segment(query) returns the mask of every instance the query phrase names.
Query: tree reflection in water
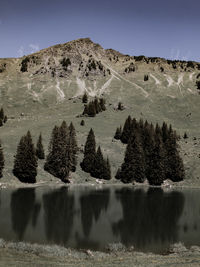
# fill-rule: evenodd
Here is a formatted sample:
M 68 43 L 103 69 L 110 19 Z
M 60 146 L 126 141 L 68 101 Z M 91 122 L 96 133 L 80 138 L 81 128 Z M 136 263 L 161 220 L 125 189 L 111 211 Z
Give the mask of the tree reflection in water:
M 143 249 L 150 244 L 157 243 L 167 243 L 171 244 L 177 241 L 178 221 L 182 213 L 184 205 L 184 197 L 182 193 L 174 191 L 165 194 L 161 188 L 150 188 L 147 193 L 141 189 L 133 190 L 128 188 L 124 188 L 120 190 L 116 190 L 115 194 L 122 204 L 123 212 L 123 218 L 112 226 L 113 232 L 116 235 L 120 235 L 121 239 L 121 242 L 127 246 L 133 245 L 136 249 Z
M 12 193 L 11 200 L 11 212 L 12 226 L 13 230 L 17 233 L 18 238 L 20 241 L 23 240 L 24 234 L 27 227 L 31 220 L 32 220 L 32 225 L 35 226 L 37 222 L 37 220 L 40 210 L 40 204 L 35 202 L 35 189 L 33 188 L 20 188 Z
M 81 196 L 80 198 L 81 210 L 81 218 L 83 229 L 83 230 L 85 237 L 88 237 L 90 233 L 92 226 L 93 220 L 98 221 L 100 215 L 102 210 L 107 210 L 109 202 L 110 195 L 110 191 L 109 189 L 105 189 L 103 190 L 94 190 Z
M 45 228 L 47 240 L 57 244 L 63 245 L 67 243 L 68 239 L 69 239 L 73 224 L 74 208 L 74 195 L 70 194 L 67 187 L 63 187 L 48 193 L 44 194 L 43 197 L 44 214 Z

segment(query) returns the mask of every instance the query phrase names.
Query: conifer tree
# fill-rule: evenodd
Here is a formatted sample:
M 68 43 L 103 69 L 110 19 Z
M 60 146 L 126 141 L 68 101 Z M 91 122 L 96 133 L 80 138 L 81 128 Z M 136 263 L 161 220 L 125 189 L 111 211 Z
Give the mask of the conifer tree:
M 95 159 L 96 153 L 96 147 L 95 136 L 93 130 L 94 129 L 90 129 L 90 131 L 87 138 L 84 149 L 84 156 L 83 160 L 80 165 L 82 169 L 86 172 L 90 173 L 93 167 Z
M 5 163 L 3 152 L 2 145 L 1 144 L 1 140 L 0 143 L 0 178 L 4 177 L 3 176 L 3 172 L 2 174 L 3 170 Z
M 69 127 L 69 131 L 68 146 L 68 158 L 69 156 L 68 163 L 69 169 L 74 172 L 76 170 L 77 160 L 77 153 L 78 149 L 76 137 L 76 132 L 73 123 L 71 122 Z
M 95 97 L 94 102 L 95 109 L 96 113 L 97 114 L 102 111 L 101 107 L 97 98 L 98 97 Z
M 179 153 L 176 141 L 176 137 L 173 132 L 172 132 L 167 140 L 165 145 L 166 155 L 165 167 L 166 171 L 166 179 L 169 179 L 175 182 L 181 181 L 183 180 L 185 176 L 185 172 L 183 162 L 179 154 Z
M 106 109 L 106 105 L 105 107 L 106 102 L 104 98 L 100 98 L 99 102 L 100 108 L 101 106 L 101 111 L 105 111 Z
M 131 135 L 132 131 L 132 120 L 130 116 L 129 115 L 125 122 L 121 136 L 121 140 L 123 144 L 124 143 L 127 144 Z
M 49 153 L 46 159 L 46 161 L 44 167 L 45 170 L 56 177 L 60 178 L 63 182 L 69 182 L 67 178 L 69 174 L 69 166 L 68 162 L 69 158 L 67 153 L 68 153 L 68 143 L 69 131 L 67 125 L 65 121 L 64 120 L 60 127 L 55 126 L 52 132 L 51 138 L 49 146 Z
M 85 125 L 85 121 L 83 120 L 82 119 L 80 125 L 83 126 Z
M 40 132 L 40 134 L 37 142 L 36 149 L 36 155 L 38 158 L 39 159 L 44 159 L 45 157 L 44 148 L 43 147 L 42 140 L 42 136 Z
M 94 163 L 92 168 L 90 172 L 91 176 L 95 177 L 96 178 L 103 179 L 104 177 L 105 166 L 105 162 L 103 156 L 100 146 L 99 146 L 95 155 Z
M 117 180 L 121 180 L 121 168 L 118 168 L 117 172 L 115 176 L 115 177 Z
M 111 178 L 111 169 L 110 164 L 108 156 L 107 159 L 105 163 L 104 162 L 105 166 L 104 172 L 103 179 L 108 180 L 112 179 Z
M 132 135 L 128 143 L 125 154 L 124 162 L 121 167 L 121 171 L 119 175 L 120 179 L 125 183 L 133 182 L 134 180 L 137 182 L 143 182 L 145 178 L 145 170 L 144 155 L 142 146 L 137 132 L 136 134 L 132 134 Z
M 161 185 L 165 179 L 165 173 L 164 154 L 164 150 L 163 145 L 162 138 L 158 133 L 155 137 L 155 143 L 153 148 L 152 149 L 151 156 L 149 160 L 149 166 L 148 170 L 147 177 L 149 184 L 154 185 Z
M 3 126 L 3 122 L 1 118 L 0 121 L 0 127 Z
M 26 135 L 22 137 L 17 148 L 17 151 L 14 162 L 13 174 L 22 182 L 27 183 L 34 183 L 36 182 L 37 170 L 37 159 L 35 150 L 30 132 L 29 130 Z
M 89 102 L 88 106 L 88 110 L 87 115 L 90 117 L 95 117 L 96 115 L 96 110 L 94 101 L 90 101 L 92 102 Z
M 121 126 L 117 128 L 115 133 L 114 137 L 116 140 L 120 140 L 122 132 Z
M 88 97 L 86 92 L 85 92 L 82 98 L 82 103 L 87 103 L 88 101 Z
M 4 119 L 4 111 L 2 107 L 0 110 L 0 118 L 2 121 L 3 123 Z

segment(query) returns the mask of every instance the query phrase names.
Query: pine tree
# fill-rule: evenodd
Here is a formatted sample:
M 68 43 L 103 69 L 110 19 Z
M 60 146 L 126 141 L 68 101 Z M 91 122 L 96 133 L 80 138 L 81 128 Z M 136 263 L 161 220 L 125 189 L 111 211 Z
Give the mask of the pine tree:
M 3 176 L 3 172 L 2 174 L 4 168 L 5 162 L 3 152 L 2 146 L 0 141 L 0 178 L 4 177 Z
M 169 130 L 167 125 L 164 121 L 162 127 L 162 137 L 164 144 L 166 142 L 169 136 Z
M 111 178 L 111 169 L 109 159 L 108 157 L 105 163 L 104 162 L 105 166 L 104 172 L 103 176 L 103 179 L 108 180 L 112 179 Z
M 3 123 L 4 119 L 4 111 L 2 107 L 0 110 L 0 118 L 2 121 Z
M 131 135 L 132 131 L 132 120 L 130 116 L 129 115 L 125 122 L 121 136 L 121 139 L 122 143 L 127 144 Z
M 115 133 L 114 137 L 116 140 L 120 140 L 122 132 L 121 126 L 117 128 Z
M 85 121 L 83 120 L 82 119 L 80 125 L 83 126 L 85 125 Z
M 1 118 L 0 120 L 0 127 L 4 126 L 3 125 L 3 122 Z
M 94 129 L 90 129 L 90 131 L 87 138 L 85 145 L 84 152 L 84 158 L 80 165 L 82 169 L 86 172 L 90 173 L 93 167 L 95 159 L 96 153 L 96 147 L 95 136 L 93 130 Z
M 96 115 L 96 110 L 94 101 L 90 101 L 92 102 L 89 102 L 88 107 L 88 111 L 87 115 L 90 117 L 95 117 Z
M 17 152 L 15 158 L 14 164 L 13 173 L 21 182 L 28 183 L 34 183 L 36 182 L 37 170 L 37 159 L 35 150 L 30 132 L 29 130 L 26 135 L 22 137 L 17 148 Z
M 95 155 L 94 163 L 92 168 L 90 172 L 91 176 L 95 177 L 96 178 L 102 179 L 104 178 L 103 176 L 105 169 L 105 163 L 102 152 L 100 146 L 99 146 Z
M 45 157 L 44 148 L 43 147 L 42 140 L 42 136 L 40 132 L 40 134 L 37 142 L 36 149 L 36 155 L 38 158 L 39 159 L 44 159 Z
M 186 139 L 188 138 L 188 136 L 186 132 L 185 131 L 183 138 Z
M 167 140 L 165 145 L 166 155 L 165 167 L 166 171 L 166 179 L 169 179 L 175 182 L 181 181 L 183 180 L 185 176 L 185 172 L 183 162 L 179 154 L 179 153 L 176 141 L 176 137 L 173 132 L 172 132 Z
M 147 175 L 147 179 L 150 185 L 161 185 L 165 179 L 165 174 L 164 151 L 163 145 L 162 138 L 158 133 L 155 137 L 155 143 L 153 148 L 152 149 L 151 156 L 149 160 L 149 166 Z
M 104 98 L 100 98 L 99 100 L 99 104 L 101 108 L 102 111 L 105 111 L 106 109 L 106 105 L 105 107 L 106 102 Z
M 68 142 L 69 134 L 69 130 L 65 121 L 64 120 L 60 127 L 55 126 L 52 132 L 51 138 L 49 146 L 49 153 L 46 159 L 46 161 L 44 167 L 45 170 L 56 177 L 61 179 L 64 182 L 69 182 L 68 178 L 69 172 L 70 171 L 68 165 L 69 165 L 68 161 L 69 161 L 68 151 L 68 147 L 69 141 Z
M 132 134 L 132 135 L 128 143 L 125 154 L 124 162 L 121 167 L 121 171 L 119 175 L 120 179 L 125 183 L 129 183 L 134 181 L 139 182 L 143 182 L 145 178 L 145 170 L 144 155 L 140 139 L 137 133 L 136 134 Z
M 118 168 L 117 172 L 115 176 L 115 179 L 120 180 L 121 178 L 121 168 Z
M 77 153 L 78 149 L 76 137 L 76 132 L 73 124 L 71 121 L 69 128 L 69 132 L 68 155 L 69 159 L 68 160 L 68 164 L 70 171 L 71 171 L 75 172 L 77 163 Z
M 86 92 L 85 92 L 82 98 L 82 103 L 87 103 L 88 101 L 88 97 Z
M 97 98 L 98 97 L 95 97 L 94 102 L 95 109 L 96 113 L 97 114 L 102 111 L 101 107 Z

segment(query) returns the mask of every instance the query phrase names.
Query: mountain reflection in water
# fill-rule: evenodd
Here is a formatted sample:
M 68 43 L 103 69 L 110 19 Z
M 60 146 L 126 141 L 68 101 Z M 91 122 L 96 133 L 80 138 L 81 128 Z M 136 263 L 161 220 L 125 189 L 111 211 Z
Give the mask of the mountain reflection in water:
M 36 189 L 30 188 L 13 190 L 2 190 L 0 197 L 0 238 L 11 241 L 22 241 L 46 244 L 56 244 L 64 246 L 84 249 L 86 248 L 98 250 L 104 250 L 111 243 L 123 243 L 126 247 L 134 246 L 135 250 L 144 251 L 149 251 L 161 253 L 169 249 L 170 245 L 180 241 L 188 245 L 200 245 L 200 213 L 199 215 L 200 202 L 196 198 L 200 201 L 199 191 L 175 191 L 165 192 L 160 188 L 150 188 L 146 191 L 142 189 L 136 189 L 128 187 L 121 187 L 106 187 L 102 189 L 97 189 L 89 187 L 77 187 L 73 189 L 69 187 L 65 187 L 53 189 L 41 187 Z

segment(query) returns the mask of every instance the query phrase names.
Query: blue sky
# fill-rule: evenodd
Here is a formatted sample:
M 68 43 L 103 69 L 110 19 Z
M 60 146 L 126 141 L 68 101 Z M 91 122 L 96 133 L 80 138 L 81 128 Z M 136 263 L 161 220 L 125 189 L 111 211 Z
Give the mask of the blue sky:
M 77 0 L 34 0 L 0 0 L 0 57 L 18 57 L 58 43 L 64 43 L 76 39 L 84 37 L 90 37 L 93 41 L 98 43 L 105 48 L 112 48 L 126 54 L 135 55 L 157 56 L 174 59 L 180 59 L 200 61 L 200 1 L 198 0 L 137 0 L 98 0 L 87 0 L 83 1 Z

